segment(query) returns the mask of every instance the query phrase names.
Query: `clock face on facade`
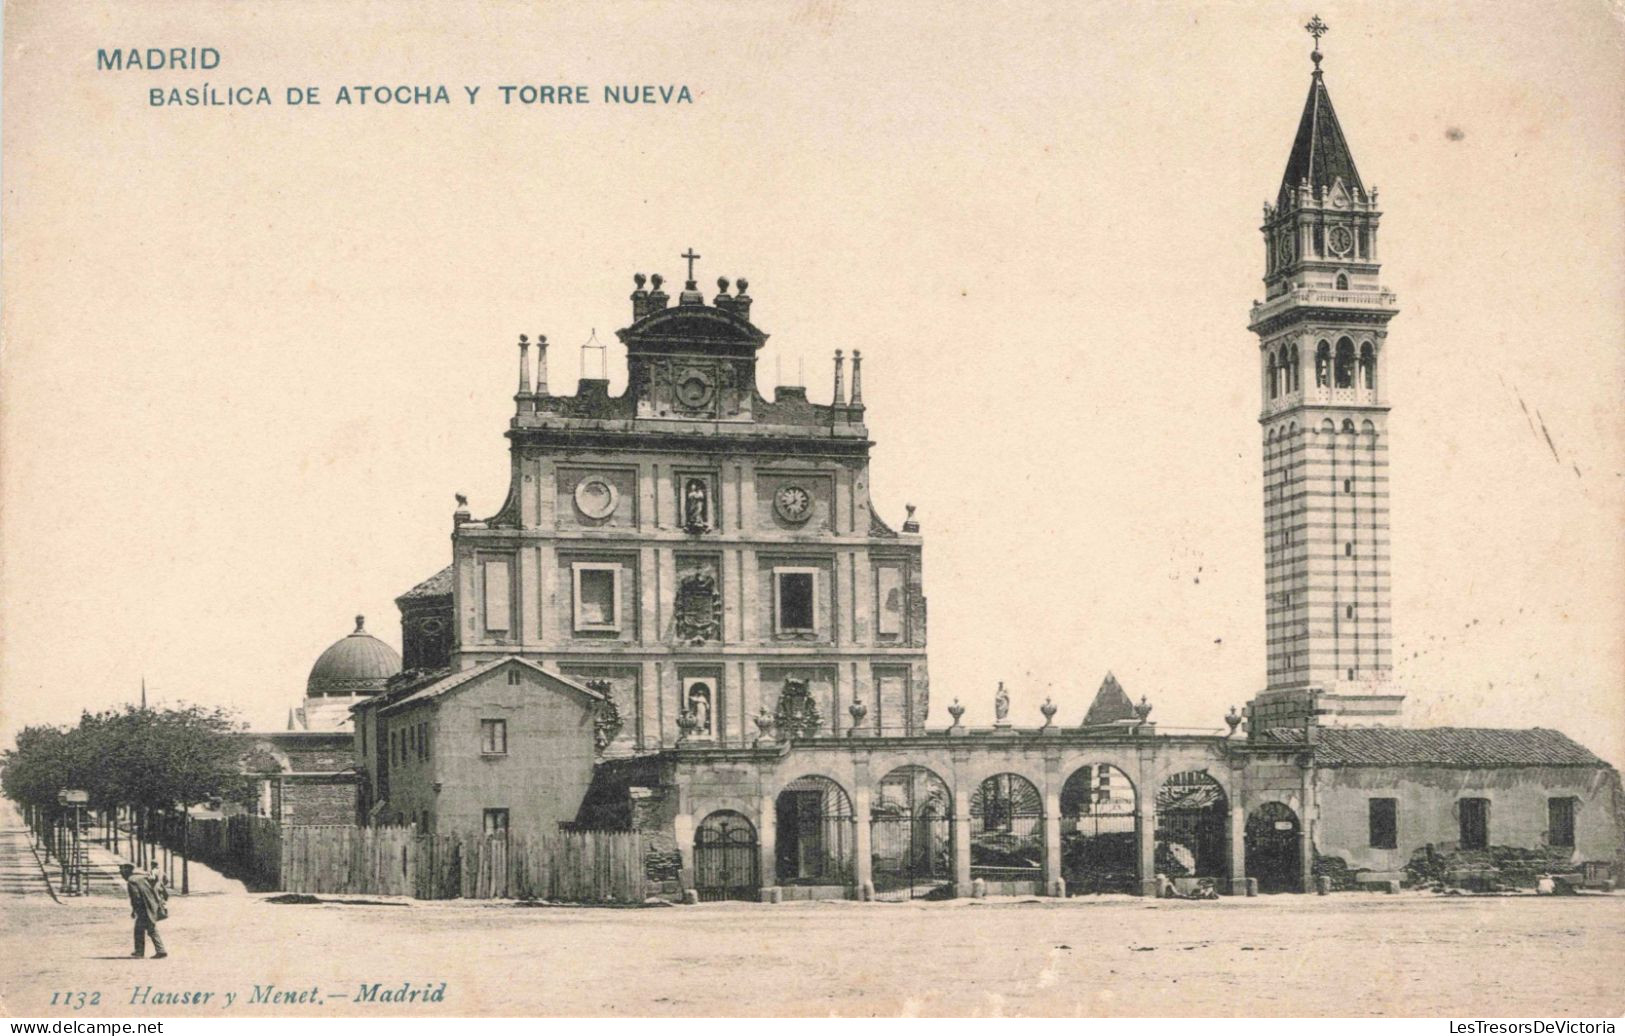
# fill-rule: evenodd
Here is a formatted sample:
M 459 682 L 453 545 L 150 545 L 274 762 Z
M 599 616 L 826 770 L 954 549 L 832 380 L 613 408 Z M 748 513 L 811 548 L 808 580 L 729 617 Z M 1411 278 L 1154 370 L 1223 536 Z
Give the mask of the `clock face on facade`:
M 1293 238 L 1291 232 L 1284 232 L 1280 235 L 1279 242 L 1279 253 L 1283 264 L 1291 262 L 1293 257 Z
M 779 488 L 774 496 L 774 506 L 776 511 L 785 521 L 798 524 L 806 521 L 811 515 L 813 499 L 809 491 L 798 485 L 789 484 Z
M 684 407 L 695 408 L 703 407 L 710 399 L 712 392 L 712 384 L 709 374 L 697 368 L 686 368 L 677 378 L 675 391 L 678 400 Z
M 1336 255 L 1345 255 L 1353 249 L 1353 235 L 1347 226 L 1335 226 L 1330 230 L 1328 238 L 1330 250 Z

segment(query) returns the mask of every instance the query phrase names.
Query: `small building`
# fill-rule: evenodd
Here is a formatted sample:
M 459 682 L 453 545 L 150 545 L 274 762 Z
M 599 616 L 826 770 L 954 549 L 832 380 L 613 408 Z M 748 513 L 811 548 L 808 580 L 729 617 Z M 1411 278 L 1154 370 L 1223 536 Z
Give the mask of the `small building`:
M 397 681 L 387 692 L 356 708 L 355 750 L 364 754 L 371 781 L 363 787 L 362 810 L 373 824 L 415 825 L 419 831 L 543 834 L 574 820 L 590 785 L 600 746 L 614 736 L 613 724 L 604 727 L 606 696 L 522 658 L 509 656 L 486 660 L 469 668 Z

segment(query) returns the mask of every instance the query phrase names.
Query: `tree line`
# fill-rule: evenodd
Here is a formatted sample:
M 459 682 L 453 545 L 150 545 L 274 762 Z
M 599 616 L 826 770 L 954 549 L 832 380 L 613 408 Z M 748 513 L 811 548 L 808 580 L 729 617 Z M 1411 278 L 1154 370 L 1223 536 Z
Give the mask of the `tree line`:
M 0 792 L 23 807 L 36 831 L 58 824 L 72 808 L 59 805 L 58 793 L 71 788 L 89 795 L 89 808 L 108 818 L 126 817 L 138 847 L 151 839 L 144 836 L 165 826 L 151 819 L 181 816 L 189 806 L 220 801 L 250 802 L 255 779 L 244 771 L 243 758 L 248 743 L 244 725 L 227 709 L 184 704 L 166 708 L 127 706 L 121 710 L 82 714 L 78 725 L 31 725 L 18 733 L 14 747 L 0 753 Z

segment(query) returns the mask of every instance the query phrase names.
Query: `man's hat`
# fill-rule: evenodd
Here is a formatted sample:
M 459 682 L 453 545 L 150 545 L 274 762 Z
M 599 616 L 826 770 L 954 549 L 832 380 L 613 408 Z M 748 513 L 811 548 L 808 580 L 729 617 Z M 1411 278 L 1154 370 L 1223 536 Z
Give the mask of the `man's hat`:
M 134 865 L 129 863 L 123 863 L 119 865 L 119 872 L 123 875 L 127 876 L 135 870 Z

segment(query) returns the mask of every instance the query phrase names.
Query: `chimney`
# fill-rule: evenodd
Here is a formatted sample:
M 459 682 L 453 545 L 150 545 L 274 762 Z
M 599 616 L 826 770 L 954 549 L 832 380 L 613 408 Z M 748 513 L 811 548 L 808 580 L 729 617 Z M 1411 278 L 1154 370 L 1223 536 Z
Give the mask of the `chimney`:
M 835 354 L 833 404 L 837 406 L 843 406 L 845 402 L 844 375 L 844 362 L 842 350 L 836 349 Z
M 851 405 L 858 407 L 863 406 L 862 393 L 861 366 L 861 351 L 854 349 L 852 356 L 852 388 Z
M 652 289 L 648 295 L 648 308 L 647 313 L 653 313 L 664 309 L 668 306 L 669 296 L 661 289 L 665 278 L 660 274 L 651 274 L 650 281 Z
M 632 302 L 634 322 L 642 319 L 649 313 L 649 294 L 644 287 L 646 279 L 643 273 L 636 273 L 634 277 L 635 289 L 630 298 Z
M 736 278 L 737 290 L 733 303 L 733 313 L 740 318 L 748 322 L 750 318 L 751 298 L 748 294 L 748 281 L 743 277 Z
M 528 353 L 529 349 L 528 335 L 520 334 L 519 339 L 520 361 L 518 392 L 519 396 L 529 396 L 531 392 L 531 385 Z

